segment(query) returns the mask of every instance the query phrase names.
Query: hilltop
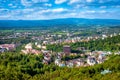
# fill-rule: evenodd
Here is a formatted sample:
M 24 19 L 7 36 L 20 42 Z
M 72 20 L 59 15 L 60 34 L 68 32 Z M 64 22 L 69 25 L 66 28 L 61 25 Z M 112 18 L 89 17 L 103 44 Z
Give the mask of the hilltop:
M 62 18 L 64 19 L 59 19 L 45 20 L 0 20 L 0 27 L 27 27 L 25 26 L 29 27 L 33 27 L 48 26 L 52 26 L 50 27 L 54 26 L 67 25 L 120 25 L 120 20 L 110 19 L 90 19 L 76 18 Z

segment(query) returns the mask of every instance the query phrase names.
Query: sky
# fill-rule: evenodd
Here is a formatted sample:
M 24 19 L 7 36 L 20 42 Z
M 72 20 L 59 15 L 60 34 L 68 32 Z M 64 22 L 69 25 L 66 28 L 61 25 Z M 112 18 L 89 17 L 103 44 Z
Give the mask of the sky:
M 0 0 L 0 20 L 44 20 L 48 19 L 65 18 L 88 18 L 93 19 L 97 18 L 102 19 L 120 19 L 120 0 Z

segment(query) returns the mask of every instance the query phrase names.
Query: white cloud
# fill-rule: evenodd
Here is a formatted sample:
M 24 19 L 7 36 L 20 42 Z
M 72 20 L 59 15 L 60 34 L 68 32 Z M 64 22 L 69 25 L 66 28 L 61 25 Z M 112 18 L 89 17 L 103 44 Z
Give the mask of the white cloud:
M 2 8 L 0 8 L 0 11 L 8 11 L 8 9 Z
M 32 0 L 32 2 L 36 3 L 41 2 L 48 2 L 50 0 Z
M 89 6 L 82 4 L 76 4 L 74 8 L 77 9 L 81 8 L 84 9 L 88 9 L 89 7 Z
M 31 6 L 36 3 L 42 3 L 50 1 L 48 0 L 21 0 L 21 4 L 25 6 Z
M 8 13 L 9 13 L 9 9 L 1 8 L 0 11 L 0 15 L 4 15 Z
M 33 9 L 22 9 L 22 13 L 23 11 L 24 13 L 27 12 L 33 12 L 35 10 Z
M 4 20 L 5 18 L 5 20 L 11 17 L 11 15 L 7 14 L 9 15 L 0 15 L 0 18 Z
M 60 13 L 65 11 L 69 11 L 67 9 L 61 8 L 57 8 L 55 9 L 50 9 L 42 10 L 38 12 L 39 14 L 50 13 Z
M 24 6 L 31 6 L 32 5 L 32 1 L 25 0 L 21 0 L 21 4 Z
M 61 4 L 67 1 L 68 0 L 55 0 L 55 4 Z
M 97 10 L 99 11 L 93 10 L 87 10 L 83 12 L 80 13 L 85 14 L 98 14 L 96 15 L 107 13 L 107 11 L 105 10 Z
M 90 3 L 94 1 L 95 0 L 86 0 L 86 2 Z
M 12 8 L 16 8 L 17 6 L 11 3 L 7 5 Z
M 84 13 L 96 13 L 96 11 L 94 10 L 88 10 Z
M 51 10 L 53 12 L 63 12 L 68 10 L 63 8 L 62 8 L 59 8 Z
M 53 4 L 45 3 L 44 6 L 46 6 L 51 7 L 52 5 Z
M 70 0 L 69 4 L 71 4 L 81 2 L 81 0 Z
M 97 13 L 101 13 L 102 14 L 108 12 L 104 10 L 102 10 Z
M 78 14 L 74 12 L 73 12 L 68 15 L 75 16 Z
M 7 5 L 10 6 L 10 7 L 14 5 L 11 3 Z
M 119 4 L 115 5 L 111 5 L 109 6 L 105 4 L 101 4 L 97 2 L 101 1 L 104 2 L 108 2 L 109 0 L 54 0 L 54 2 L 47 2 L 51 0 L 20 0 L 23 6 L 20 6 L 22 5 L 18 3 L 14 4 L 11 2 L 7 5 L 11 8 L 4 7 L 0 9 L 0 19 L 6 19 L 4 18 L 9 19 L 47 19 L 66 17 L 87 17 L 85 18 L 90 17 L 96 17 L 96 16 L 101 18 L 102 16 L 99 15 L 103 15 L 103 17 L 107 17 L 105 16 L 111 14 L 113 15 L 109 17 L 120 15 L 119 13 L 120 9 L 119 11 L 120 6 Z M 69 4 L 64 6 L 65 8 L 58 6 L 55 5 L 55 3 L 58 4 L 66 3 Z M 95 2 L 96 1 L 97 4 L 91 2 Z M 10 9 L 13 8 L 14 7 L 16 9 Z M 116 17 L 119 18 L 119 17 L 120 16 Z M 25 6 L 24 8 L 22 7 Z
M 100 0 L 97 2 L 102 3 L 104 3 L 113 1 L 114 2 L 119 1 L 117 0 Z

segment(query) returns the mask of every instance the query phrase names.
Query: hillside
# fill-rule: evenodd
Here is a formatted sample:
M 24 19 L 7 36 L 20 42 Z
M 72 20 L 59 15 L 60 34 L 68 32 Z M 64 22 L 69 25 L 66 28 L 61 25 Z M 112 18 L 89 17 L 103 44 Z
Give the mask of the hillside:
M 89 19 L 75 18 L 67 18 L 63 19 L 59 19 L 47 20 L 0 20 L 0 27 L 27 27 L 25 26 L 29 27 L 33 27 L 48 26 L 52 26 L 50 27 L 54 26 L 56 26 L 60 25 L 58 26 L 63 25 L 120 25 L 120 20 L 108 19 Z
M 61 67 L 61 68 L 54 65 L 53 64 L 49 65 L 43 65 L 41 62 L 42 57 L 41 55 L 37 56 L 33 55 L 24 55 L 17 53 L 6 53 L 4 54 L 0 54 L 0 80 L 116 80 L 120 78 L 120 61 L 120 56 L 117 56 L 113 55 L 106 61 L 102 64 L 98 64 L 94 66 L 88 67 L 90 66 L 86 67 L 73 68 Z M 102 72 L 101 71 L 105 70 L 108 69 L 112 72 L 104 75 L 100 73 Z

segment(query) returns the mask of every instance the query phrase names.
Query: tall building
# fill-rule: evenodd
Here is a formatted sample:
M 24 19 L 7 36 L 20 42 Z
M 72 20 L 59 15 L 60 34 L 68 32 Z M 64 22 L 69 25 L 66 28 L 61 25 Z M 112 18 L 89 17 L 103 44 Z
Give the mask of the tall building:
M 63 46 L 63 52 L 67 54 L 70 54 L 71 52 L 71 47 L 69 46 Z

